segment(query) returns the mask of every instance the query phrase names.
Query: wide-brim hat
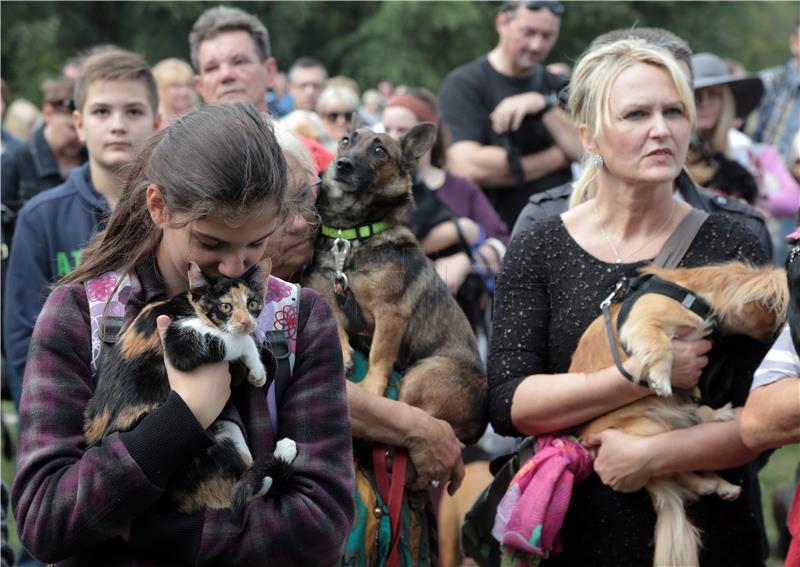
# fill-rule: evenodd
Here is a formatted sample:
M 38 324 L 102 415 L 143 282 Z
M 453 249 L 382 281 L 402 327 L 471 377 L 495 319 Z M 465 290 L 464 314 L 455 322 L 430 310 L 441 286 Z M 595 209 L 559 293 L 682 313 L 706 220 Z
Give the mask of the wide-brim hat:
M 692 64 L 694 79 L 694 89 L 697 90 L 702 88 L 720 85 L 726 85 L 730 87 L 733 93 L 736 107 L 736 117 L 744 118 L 757 107 L 764 93 L 764 86 L 762 80 L 757 76 L 737 76 L 729 74 L 723 61 L 716 55 L 709 53 L 699 53 L 692 56 Z

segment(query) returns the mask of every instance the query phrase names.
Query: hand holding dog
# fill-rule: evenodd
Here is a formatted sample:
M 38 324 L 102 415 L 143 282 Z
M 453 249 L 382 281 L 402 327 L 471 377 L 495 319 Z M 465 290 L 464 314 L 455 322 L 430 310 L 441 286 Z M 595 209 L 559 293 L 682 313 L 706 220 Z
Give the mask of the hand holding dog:
M 690 327 L 684 326 L 678 328 L 672 341 L 673 353 L 673 363 L 671 377 L 671 383 L 675 388 L 691 389 L 696 386 L 704 368 L 709 364 L 707 354 L 711 348 L 711 341 L 706 339 L 692 340 L 681 339 L 695 330 Z
M 205 363 L 191 372 L 183 372 L 174 368 L 165 353 L 164 359 L 168 378 L 171 389 L 181 397 L 204 429 L 208 428 L 216 419 L 222 411 L 231 394 L 231 376 L 228 362 Z M 170 322 L 170 318 L 163 315 L 158 317 L 157 322 L 158 331 L 163 344 L 165 334 Z
M 406 443 L 410 460 L 416 472 L 416 477 L 410 484 L 411 490 L 423 490 L 429 488 L 431 481 L 442 481 L 449 482 L 448 491 L 452 496 L 459 487 L 464 477 L 464 466 L 461 456 L 463 446 L 448 423 L 420 411 L 420 419 L 416 428 L 410 433 Z M 409 480 L 414 477 L 412 472 Z
M 641 436 L 629 434 L 616 429 L 607 429 L 586 439 L 583 444 L 588 448 L 597 448 L 594 463 L 594 469 L 604 484 L 616 491 L 626 493 L 641 490 L 654 473 L 650 466 L 650 460 L 652 453 L 648 446 L 649 438 Z

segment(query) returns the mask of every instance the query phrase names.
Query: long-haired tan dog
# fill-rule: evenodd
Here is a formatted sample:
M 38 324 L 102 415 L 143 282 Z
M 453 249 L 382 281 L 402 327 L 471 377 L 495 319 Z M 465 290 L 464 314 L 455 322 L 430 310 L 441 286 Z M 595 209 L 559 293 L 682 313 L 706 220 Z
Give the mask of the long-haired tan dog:
M 702 336 L 708 333 L 711 324 L 669 297 L 648 292 L 634 303 L 620 331 L 619 356 L 623 361 L 626 357 L 622 347 L 641 362 L 643 367 L 639 380 L 645 380 L 659 396 L 652 395 L 601 416 L 579 427 L 578 434 L 584 439 L 610 427 L 632 434 L 648 436 L 709 421 L 725 421 L 734 418 L 729 404 L 718 410 L 696 404 L 688 395 L 681 393 L 671 395 L 670 378 L 672 363 L 671 339 L 680 325 L 695 328 L 694 336 Z M 650 267 L 641 270 L 690 290 L 710 305 L 720 334 L 744 334 L 761 341 L 768 341 L 784 323 L 788 302 L 788 291 L 785 271 L 771 266 L 754 267 L 738 262 L 699 268 L 667 270 Z M 688 519 L 683 505 L 701 496 L 714 493 L 725 499 L 735 499 L 742 490 L 712 472 L 688 472 L 651 478 L 646 485 L 657 515 L 655 542 L 654 565 L 689 567 L 699 565 L 700 532 Z M 570 371 L 588 372 L 611 366 L 613 362 L 602 315 L 585 331 L 573 356 Z M 612 321 L 615 329 L 620 303 L 611 306 Z

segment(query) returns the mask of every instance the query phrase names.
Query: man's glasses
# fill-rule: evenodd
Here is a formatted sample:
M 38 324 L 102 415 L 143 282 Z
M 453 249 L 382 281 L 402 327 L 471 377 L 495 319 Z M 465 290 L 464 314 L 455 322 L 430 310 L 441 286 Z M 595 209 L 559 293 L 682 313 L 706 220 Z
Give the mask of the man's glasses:
M 338 118 L 343 117 L 346 121 L 350 122 L 352 120 L 353 110 L 348 112 L 330 112 L 323 115 L 332 122 L 338 121 Z
M 76 109 L 74 99 L 70 98 L 65 98 L 65 99 L 53 101 L 48 101 L 48 103 L 56 109 L 59 110 L 71 113 Z
M 321 178 L 314 174 L 310 174 L 311 182 L 296 192 L 296 197 L 302 200 L 304 200 L 308 194 L 312 194 L 315 199 L 319 191 L 319 187 L 321 183 Z
M 500 10 L 510 12 L 516 10 L 520 5 L 524 5 L 528 10 L 537 11 L 543 8 L 547 9 L 556 16 L 562 16 L 565 12 L 565 7 L 559 0 L 529 0 L 522 2 L 506 2 Z

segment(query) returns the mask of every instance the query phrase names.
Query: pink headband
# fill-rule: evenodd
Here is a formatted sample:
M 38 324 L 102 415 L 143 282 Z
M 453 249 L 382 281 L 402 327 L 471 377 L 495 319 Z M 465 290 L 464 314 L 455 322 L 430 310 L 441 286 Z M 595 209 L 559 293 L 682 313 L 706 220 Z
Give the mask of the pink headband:
M 432 105 L 413 95 L 394 95 L 386 102 L 386 107 L 398 106 L 407 108 L 416 114 L 420 120 L 431 122 L 435 124 L 439 123 L 439 117 Z

